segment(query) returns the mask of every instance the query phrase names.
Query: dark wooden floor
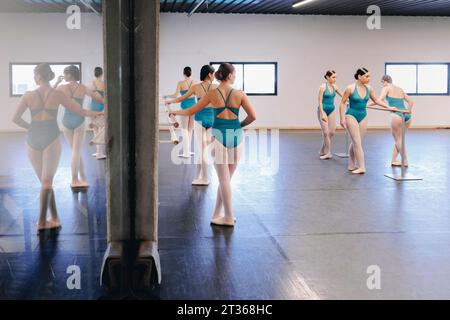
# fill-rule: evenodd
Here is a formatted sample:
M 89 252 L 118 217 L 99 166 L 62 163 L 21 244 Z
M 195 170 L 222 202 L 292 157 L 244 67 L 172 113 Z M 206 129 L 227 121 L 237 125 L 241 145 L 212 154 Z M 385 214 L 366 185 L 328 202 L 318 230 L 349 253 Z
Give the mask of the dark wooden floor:
M 347 174 L 345 161 L 337 158 L 323 163 L 316 158 L 321 137 L 315 132 L 284 132 L 280 138 L 280 164 L 278 173 L 272 174 L 267 165 L 241 163 L 233 182 L 235 212 L 238 222 L 234 230 L 211 227 L 209 223 L 216 195 L 217 179 L 212 171 L 212 185 L 207 188 L 192 188 L 190 184 L 194 174 L 192 166 L 176 166 L 170 162 L 171 145 L 162 145 L 160 156 L 160 209 L 159 232 L 163 282 L 156 295 L 162 299 L 399 299 L 450 298 L 450 202 L 449 198 L 450 160 L 447 155 L 450 145 L 450 131 L 414 131 L 409 134 L 410 172 L 423 177 L 424 181 L 399 183 L 382 176 L 391 171 L 389 164 L 393 140 L 387 131 L 370 132 L 365 141 L 368 173 L 360 177 Z M 85 155 L 92 186 L 86 194 L 74 195 L 68 186 L 70 174 L 68 152 L 65 148 L 55 188 L 64 226 L 58 240 L 40 239 L 35 236 L 33 224 L 37 217 L 38 197 L 38 183 L 25 155 L 24 137 L 20 135 L 1 135 L 0 184 L 0 298 L 46 299 L 50 298 L 91 299 L 100 297 L 99 278 L 100 265 L 105 247 L 105 197 L 103 164 L 90 157 L 91 150 L 86 146 Z M 66 267 L 73 263 L 82 268 L 82 291 L 69 291 L 66 286 Z M 381 290 L 367 290 L 367 267 L 377 265 L 381 270 Z M 339 134 L 335 142 L 337 151 L 342 151 L 343 137 Z

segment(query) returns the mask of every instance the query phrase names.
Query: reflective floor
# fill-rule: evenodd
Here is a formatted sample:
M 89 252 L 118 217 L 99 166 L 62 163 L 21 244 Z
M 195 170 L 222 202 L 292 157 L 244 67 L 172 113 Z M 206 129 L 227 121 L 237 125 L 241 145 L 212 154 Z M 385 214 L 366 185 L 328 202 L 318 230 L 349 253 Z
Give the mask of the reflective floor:
M 155 294 L 163 299 L 450 299 L 450 202 L 449 198 L 450 162 L 447 151 L 450 147 L 450 131 L 414 131 L 409 134 L 410 172 L 421 177 L 424 181 L 396 182 L 383 176 L 393 170 L 389 166 L 393 140 L 387 131 L 370 132 L 364 141 L 368 172 L 363 176 L 352 176 L 346 170 L 346 161 L 338 158 L 323 162 L 317 159 L 321 136 L 316 132 L 283 132 L 280 137 L 279 170 L 267 163 L 241 163 L 233 182 L 234 209 L 238 222 L 234 229 L 211 227 L 209 223 L 215 201 L 218 180 L 212 168 L 212 185 L 207 188 L 191 188 L 195 167 L 186 165 L 176 166 L 170 160 L 172 146 L 160 145 L 160 196 L 159 245 L 164 282 Z M 69 187 L 69 150 L 65 147 L 55 186 L 58 206 L 64 227 L 58 237 L 40 239 L 35 235 L 38 201 L 38 183 L 26 157 L 24 135 L 0 135 L 0 198 L 0 298 L 53 299 L 94 299 L 102 296 L 99 284 L 100 264 L 106 244 L 104 164 L 89 156 L 94 151 L 87 145 L 84 153 L 92 186 L 86 194 L 73 194 Z M 79 265 L 83 274 L 81 290 L 68 290 L 66 283 L 68 277 L 66 270 L 69 265 Z M 381 290 L 368 290 L 368 266 L 379 266 Z M 338 133 L 334 151 L 343 151 L 344 137 Z

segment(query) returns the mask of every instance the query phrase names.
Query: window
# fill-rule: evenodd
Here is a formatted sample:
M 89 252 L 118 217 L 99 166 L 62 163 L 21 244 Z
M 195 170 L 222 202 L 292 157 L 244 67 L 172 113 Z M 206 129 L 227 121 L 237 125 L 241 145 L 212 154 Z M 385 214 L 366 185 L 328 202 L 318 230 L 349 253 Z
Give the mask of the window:
M 386 63 L 385 69 L 385 73 L 393 78 L 393 82 L 404 89 L 409 95 L 450 95 L 450 91 L 449 87 L 450 83 L 449 79 L 450 71 L 449 73 L 450 63 Z
M 10 95 L 13 97 L 18 97 L 22 96 L 25 92 L 36 89 L 36 84 L 34 80 L 34 68 L 40 63 L 10 63 Z M 55 79 L 51 83 L 52 87 L 56 83 L 58 76 L 63 75 L 63 70 L 67 67 L 71 65 L 75 65 L 79 68 L 81 74 L 81 63 L 50 63 L 51 68 L 55 74 Z
M 242 90 L 251 96 L 262 95 L 277 95 L 278 64 L 275 62 L 230 62 L 236 68 L 236 80 L 234 86 L 235 89 Z M 216 70 L 220 67 L 220 62 L 212 62 L 210 63 Z

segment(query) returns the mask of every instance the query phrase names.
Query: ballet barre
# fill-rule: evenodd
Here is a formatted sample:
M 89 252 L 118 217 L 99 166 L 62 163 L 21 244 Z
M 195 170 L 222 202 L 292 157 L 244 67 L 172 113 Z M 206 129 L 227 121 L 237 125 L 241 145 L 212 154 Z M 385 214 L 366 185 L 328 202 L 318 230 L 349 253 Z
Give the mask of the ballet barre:
M 101 115 L 94 117 L 92 121 L 89 125 L 90 130 L 91 129 L 96 129 L 98 130 L 89 144 L 92 146 L 95 145 L 106 145 L 105 128 L 105 116 L 106 115 L 102 114 Z
M 170 144 L 177 145 L 179 144 L 179 140 L 177 135 L 175 131 L 175 129 L 179 128 L 179 123 L 178 123 L 176 118 L 172 113 L 170 106 L 166 104 L 165 100 L 160 100 L 160 106 L 163 106 L 164 109 L 159 113 L 167 116 L 168 123 L 164 126 L 160 126 L 160 130 L 168 129 L 170 132 L 170 140 L 160 140 L 161 145 L 162 144 Z
M 402 158 L 401 165 L 401 173 L 395 172 L 388 174 L 384 176 L 397 181 L 416 181 L 424 179 L 408 174 L 407 170 L 406 161 L 406 114 L 409 114 L 410 112 L 402 110 L 397 111 L 402 114 L 402 141 L 401 160 Z M 392 112 L 391 110 L 383 108 L 377 107 L 368 106 L 367 109 L 382 111 Z
M 349 151 L 350 143 L 349 138 L 349 134 L 347 130 L 345 130 L 345 151 L 341 153 L 335 153 L 335 157 L 336 156 L 340 158 L 349 158 L 348 149 Z M 347 109 L 348 111 L 349 104 L 347 104 Z

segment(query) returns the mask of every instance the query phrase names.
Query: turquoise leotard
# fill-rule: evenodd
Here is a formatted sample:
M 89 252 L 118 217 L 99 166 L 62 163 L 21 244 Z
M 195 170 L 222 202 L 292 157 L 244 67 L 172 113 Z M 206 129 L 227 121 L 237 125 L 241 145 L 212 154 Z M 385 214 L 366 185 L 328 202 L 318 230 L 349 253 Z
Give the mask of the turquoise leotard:
M 45 106 L 48 99 L 53 90 L 48 93 L 46 100 L 44 100 L 38 90 L 37 92 L 42 103 L 42 108 L 31 110 L 32 120 L 29 129 L 28 128 L 27 141 L 28 145 L 32 148 L 39 151 L 43 151 L 59 137 L 60 131 L 57 122 L 57 117 L 58 109 L 54 109 L 46 108 Z M 51 116 L 51 119 L 42 121 L 32 119 L 41 112 L 45 112 Z
M 95 112 L 103 112 L 104 110 L 104 104 L 98 102 L 93 99 L 91 103 L 91 110 Z M 100 90 L 95 90 L 95 92 L 96 92 L 102 96 L 104 99 L 105 95 L 105 92 Z
M 63 119 L 63 124 L 67 129 L 74 130 L 81 126 L 85 121 L 85 118 L 82 116 L 67 109 L 66 108 Z M 77 87 L 73 92 L 71 92 L 71 98 L 75 100 L 78 104 L 79 103 L 81 108 L 83 107 L 83 103 L 84 99 L 80 98 L 74 98 L 74 96 L 80 85 L 79 83 Z M 68 88 L 71 90 L 70 87 Z
M 334 100 L 336 96 L 336 91 L 333 85 L 333 92 L 330 92 L 328 88 L 328 84 L 325 84 L 325 88 L 326 88 L 323 94 L 322 105 L 323 103 L 323 110 L 327 115 L 328 116 L 332 113 L 333 113 L 335 109 Z
M 228 105 L 229 100 L 233 91 L 233 88 L 230 92 L 227 99 L 225 99 L 221 91 L 217 89 L 221 96 L 224 102 L 225 107 L 217 108 L 213 108 L 214 112 L 214 122 L 212 132 L 213 137 L 219 141 L 224 146 L 231 149 L 238 147 L 243 140 L 243 132 L 239 118 L 239 108 L 233 108 Z M 235 119 L 223 119 L 218 117 L 224 110 L 228 110 L 234 113 L 238 117 Z
M 389 106 L 394 107 L 400 110 L 407 110 L 407 109 L 404 103 L 404 99 L 402 98 L 394 98 L 387 96 L 386 95 L 386 99 L 389 105 Z M 407 122 L 411 119 L 411 115 L 409 114 L 405 114 L 405 121 Z M 399 112 L 395 112 L 395 114 L 401 117 L 402 117 L 402 113 Z
M 366 90 L 366 96 L 362 99 L 359 94 L 357 89 L 357 85 L 355 85 L 355 87 L 354 91 L 350 97 L 349 100 L 349 108 L 346 113 L 346 115 L 350 115 L 354 117 L 358 122 L 359 123 L 364 120 L 367 115 L 367 104 L 370 98 L 370 92 L 367 86 L 365 86 Z
M 195 115 L 195 120 L 201 124 L 205 129 L 209 129 L 212 128 L 214 121 L 214 112 L 213 108 L 209 107 L 206 107 L 203 109 Z M 211 87 L 212 83 L 211 82 L 209 86 L 206 90 L 202 83 L 201 86 L 205 92 L 206 93 L 208 93 Z M 197 97 L 198 101 L 200 101 L 202 97 Z
M 194 97 L 186 99 L 182 102 L 181 103 L 181 108 L 185 110 L 190 108 L 194 106 L 196 103 L 197 102 L 195 97 Z M 189 84 L 188 90 L 182 90 L 180 91 L 181 95 L 183 95 L 187 93 L 192 85 L 193 81 Z

